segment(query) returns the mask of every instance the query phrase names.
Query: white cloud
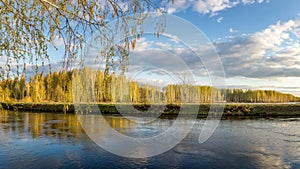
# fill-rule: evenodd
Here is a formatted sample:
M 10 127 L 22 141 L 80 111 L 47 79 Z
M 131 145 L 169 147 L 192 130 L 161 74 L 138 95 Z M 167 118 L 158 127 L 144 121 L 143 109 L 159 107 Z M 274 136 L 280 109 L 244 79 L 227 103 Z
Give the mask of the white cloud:
M 239 31 L 232 28 L 230 28 L 229 31 L 231 33 L 235 33 Z
M 235 6 L 239 3 L 238 1 L 224 0 L 200 0 L 196 1 L 193 7 L 194 10 L 202 14 L 209 14 L 214 15 L 218 12 L 226 9 L 231 8 Z
M 221 23 L 223 19 L 223 17 L 219 17 L 216 21 L 219 23 Z
M 300 46 L 299 39 L 295 37 L 294 30 L 300 28 L 299 20 L 296 19 L 285 22 L 278 22 L 259 32 L 250 35 L 246 35 L 239 37 L 233 37 L 229 38 L 224 41 L 219 41 L 215 43 L 223 62 L 225 70 L 227 76 L 261 77 L 290 76 L 299 76 L 300 68 Z
M 180 41 L 179 37 L 175 35 L 165 34 L 162 35 L 170 39 L 172 42 L 179 43 Z
M 225 72 L 227 77 L 240 77 L 255 78 L 278 77 L 284 77 L 299 76 L 300 68 L 300 45 L 299 38 L 295 38 L 295 30 L 300 29 L 300 23 L 298 19 L 285 22 L 277 22 L 276 24 L 268 26 L 266 29 L 252 34 L 247 34 L 239 36 L 232 36 L 214 43 L 214 44 L 223 63 Z M 196 70 L 203 70 L 204 66 L 199 58 L 193 57 L 191 51 L 190 51 L 176 43 L 167 42 L 161 41 L 149 43 L 146 39 L 141 39 L 137 44 L 135 52 L 137 51 L 140 56 L 132 61 L 131 64 L 135 63 L 145 65 L 149 64 L 167 68 L 175 72 L 179 69 L 176 65 L 180 64 L 175 62 L 170 55 L 173 54 L 180 57 L 191 70 L 195 70 L 196 74 L 200 76 L 205 75 Z M 216 57 L 215 59 L 214 51 L 202 45 L 199 45 L 192 49 L 200 56 L 206 58 L 206 64 L 214 65 Z M 162 50 L 166 50 L 167 53 L 154 50 L 149 51 L 149 48 L 158 47 Z M 229 32 L 237 32 L 232 27 Z M 166 65 L 165 62 L 170 63 Z
M 300 87 L 296 84 L 300 84 L 300 77 L 288 77 L 268 78 L 257 78 L 237 77 L 230 77 L 226 79 L 226 87 L 229 88 L 251 89 L 274 90 L 285 93 L 290 93 L 300 97 Z
M 242 0 L 242 3 L 245 4 L 251 4 L 255 3 L 255 0 Z
M 300 27 L 299 20 L 296 19 L 285 22 L 277 22 L 276 24 L 268 26 L 266 29 L 255 33 L 236 37 L 234 36 L 215 42 L 214 44 L 223 63 L 226 76 L 229 77 L 264 78 L 269 77 L 284 77 L 299 76 L 300 68 L 300 43 L 294 36 L 295 30 Z M 180 57 L 185 64 L 198 76 L 205 76 L 205 73 L 199 73 L 199 70 L 203 70 L 205 67 L 199 58 L 193 57 L 190 51 L 173 43 L 158 42 L 152 43 L 150 47 L 156 46 L 163 50 L 167 49 L 167 53 L 154 50 L 150 52 L 149 49 L 149 42 L 142 38 L 139 43 L 142 46 L 136 48 L 149 50 L 147 52 L 143 52 L 143 50 L 137 50 L 140 57 L 134 59 L 130 64 L 140 64 L 145 65 L 150 64 L 158 67 L 162 67 L 174 72 L 178 72 L 180 71 L 178 67 L 173 65 L 181 65 L 173 60 L 171 56 L 173 54 Z M 213 66 L 217 58 L 216 58 L 213 50 L 200 45 L 192 50 L 200 56 L 206 58 L 206 64 Z M 232 27 L 229 32 L 237 32 Z
M 145 38 L 141 38 L 137 40 L 136 43 L 134 50 L 135 51 L 143 51 L 147 49 L 148 47 L 149 49 L 149 46 L 154 42 L 149 41 Z
M 163 49 L 170 49 L 171 47 L 171 45 L 167 43 L 158 42 L 155 44 Z
M 260 40 L 262 44 L 263 44 L 267 47 L 274 47 L 277 45 L 281 45 L 283 41 L 289 39 L 291 33 L 293 33 L 293 30 L 298 27 L 299 27 L 294 20 L 289 20 L 289 21 L 282 24 L 279 22 L 278 21 L 276 25 L 272 25 L 270 26 L 266 29 L 260 32 L 255 33 L 252 37 L 253 39 Z
M 252 4 L 256 2 L 259 3 L 263 3 L 264 1 L 265 0 L 242 0 L 241 2 L 244 4 Z M 265 1 L 267 2 L 269 2 L 269 0 Z
M 184 0 L 175 0 L 173 4 L 171 2 L 167 11 L 168 14 L 172 14 L 176 12 L 184 10 L 188 8 L 190 3 L 191 3 L 191 2 Z
M 218 12 L 223 11 L 227 9 L 233 8 L 239 4 L 248 5 L 256 3 L 260 3 L 267 2 L 270 0 L 176 0 L 174 4 L 170 4 L 168 9 L 168 13 L 170 14 L 184 10 L 185 10 L 190 7 L 195 11 L 201 14 L 209 14 L 210 16 L 214 16 L 218 14 Z

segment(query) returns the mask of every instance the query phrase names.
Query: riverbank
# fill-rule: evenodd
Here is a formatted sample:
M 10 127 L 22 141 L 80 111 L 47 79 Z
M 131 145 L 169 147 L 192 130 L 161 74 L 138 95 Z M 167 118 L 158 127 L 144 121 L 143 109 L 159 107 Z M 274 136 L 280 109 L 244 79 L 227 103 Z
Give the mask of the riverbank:
M 95 104 L 82 104 L 78 107 L 76 109 L 80 113 L 90 113 L 97 112 L 101 111 L 101 113 L 109 115 L 118 114 L 121 109 L 122 113 L 127 112 L 127 114 L 138 115 L 147 115 L 144 113 L 152 114 L 156 114 L 161 113 L 161 116 L 166 116 L 170 115 L 175 116 L 181 111 L 183 111 L 187 114 L 197 113 L 199 116 L 203 116 L 208 115 L 210 108 L 210 104 L 206 103 L 198 105 L 196 104 L 188 104 L 184 106 L 181 106 L 177 104 L 169 104 L 165 106 L 154 104 L 152 106 L 143 104 L 134 104 L 133 106 L 128 104 L 120 104 L 100 103 Z M 224 110 L 223 116 L 300 116 L 300 104 L 290 104 L 286 103 L 278 104 L 260 104 L 238 103 L 226 103 Z M 75 113 L 75 109 L 74 105 L 69 103 L 28 103 L 16 102 L 14 103 L 0 103 L 1 109 L 8 110 L 18 111 L 39 112 Z M 215 107 L 219 106 L 217 103 Z

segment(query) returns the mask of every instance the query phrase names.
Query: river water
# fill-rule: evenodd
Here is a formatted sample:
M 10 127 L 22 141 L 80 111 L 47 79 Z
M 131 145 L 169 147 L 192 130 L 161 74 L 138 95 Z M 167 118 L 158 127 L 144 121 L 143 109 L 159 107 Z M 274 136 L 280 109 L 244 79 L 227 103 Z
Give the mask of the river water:
M 204 123 L 204 119 L 198 119 L 195 124 L 194 127 L 184 140 L 172 149 L 160 155 L 152 157 L 139 159 L 121 157 L 108 152 L 96 145 L 85 133 L 75 115 L 69 114 L 34 113 L 1 111 L 0 116 L 0 168 L 83 168 L 300 168 L 300 118 L 272 118 L 240 119 L 232 119 L 222 120 L 217 129 L 209 140 L 202 144 L 198 144 L 198 139 L 201 125 Z M 121 132 L 133 135 L 147 136 L 154 135 L 163 128 L 171 125 L 175 119 L 161 119 L 154 123 L 149 127 L 138 125 L 122 117 L 108 116 L 106 119 L 112 127 Z

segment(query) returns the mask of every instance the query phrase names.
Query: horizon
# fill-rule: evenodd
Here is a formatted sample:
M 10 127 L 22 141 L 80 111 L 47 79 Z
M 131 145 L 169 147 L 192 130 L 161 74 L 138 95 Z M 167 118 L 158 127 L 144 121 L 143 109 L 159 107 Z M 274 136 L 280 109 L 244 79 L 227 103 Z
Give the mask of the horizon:
M 281 92 L 276 90 L 267 89 L 263 89 L 257 88 L 258 89 L 242 88 L 237 88 L 225 86 L 225 88 L 220 87 L 216 86 L 209 85 L 189 84 L 188 83 L 189 86 L 198 87 L 209 87 L 214 88 L 218 90 L 230 90 L 231 92 L 235 90 L 241 90 L 245 93 L 248 91 L 255 92 L 259 91 L 270 92 L 275 92 L 281 94 L 289 94 L 297 98 L 298 99 L 300 99 L 300 97 L 290 93 Z M 143 88 L 143 85 L 148 85 L 149 87 L 153 86 L 154 87 L 159 87 L 160 91 L 161 92 L 162 92 L 170 85 L 175 85 L 181 86 L 186 84 L 182 83 L 157 83 L 155 80 L 151 83 L 148 82 L 150 81 L 144 82 L 141 80 L 129 78 L 124 75 L 124 77 L 126 81 L 135 82 L 139 85 L 140 88 Z M 92 71 L 89 75 L 96 76 L 97 71 L 100 71 L 103 75 L 104 71 L 103 73 L 100 69 L 94 69 L 86 67 L 82 69 L 78 68 L 73 68 L 70 70 L 62 70 L 51 72 L 51 73 L 51 74 L 56 73 L 59 75 L 64 71 L 67 73 L 71 72 L 74 73 L 73 71 L 75 70 L 80 71 L 86 68 Z M 38 72 L 38 73 L 27 76 L 25 74 L 25 81 L 26 85 L 30 83 L 30 82 L 34 82 L 34 76 L 37 75 L 42 75 L 43 73 L 43 77 L 46 78 L 50 73 L 50 72 Z M 10 78 L 13 82 L 17 77 L 19 81 L 22 76 L 21 76 L 16 76 L 15 78 L 11 77 Z M 109 74 L 110 77 L 114 73 L 116 78 L 122 75 L 118 74 L 115 74 L 115 72 Z M 6 80 L 8 79 L 2 79 L 4 80 L 0 80 L 0 83 Z M 31 77 L 33 81 L 30 81 Z

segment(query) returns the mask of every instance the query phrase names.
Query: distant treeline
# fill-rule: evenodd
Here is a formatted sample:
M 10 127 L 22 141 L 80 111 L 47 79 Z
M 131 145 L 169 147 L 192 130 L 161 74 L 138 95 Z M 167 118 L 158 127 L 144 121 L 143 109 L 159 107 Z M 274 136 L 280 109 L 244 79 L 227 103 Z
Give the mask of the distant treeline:
M 198 86 L 171 84 L 163 88 L 145 84 L 140 84 L 136 81 L 132 81 L 127 79 L 121 75 L 110 74 L 105 76 L 103 72 L 89 69 L 75 69 L 71 71 L 65 71 L 55 72 L 45 75 L 43 73 L 35 74 L 27 83 L 25 76 L 17 77 L 13 79 L 10 78 L 0 81 L 0 102 L 13 102 L 17 101 L 26 102 L 58 102 L 71 103 L 73 100 L 85 102 L 92 101 L 100 102 L 125 103 L 173 103 L 179 103 L 216 102 L 224 101 L 231 102 L 249 102 L 253 103 L 266 102 L 292 102 L 299 101 L 300 99 L 292 95 L 269 90 L 253 90 L 231 89 L 218 89 L 208 86 Z

